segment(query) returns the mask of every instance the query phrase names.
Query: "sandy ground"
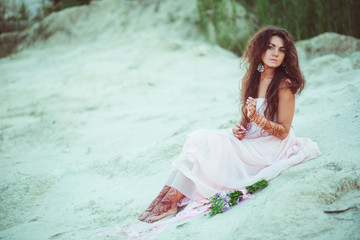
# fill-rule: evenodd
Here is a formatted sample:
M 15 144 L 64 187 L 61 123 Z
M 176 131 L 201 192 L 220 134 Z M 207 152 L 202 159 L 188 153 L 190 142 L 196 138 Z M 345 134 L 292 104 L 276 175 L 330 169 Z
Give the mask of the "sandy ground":
M 136 217 L 150 202 L 161 188 L 171 169 L 171 163 L 180 152 L 187 134 L 200 128 L 217 129 L 230 129 L 239 119 L 239 82 L 243 74 L 239 66 L 240 59 L 232 53 L 206 42 L 196 30 L 196 2 L 185 6 L 171 1 L 163 1 L 156 12 L 156 2 L 137 4 L 133 2 L 107 0 L 89 6 L 74 8 L 52 15 L 44 21 L 42 32 L 30 31 L 34 39 L 38 38 L 32 47 L 25 47 L 18 53 L 0 60 L 0 239 L 81 239 L 114 228 L 138 223 Z M 360 214 L 358 208 L 337 214 L 326 214 L 323 210 L 340 210 L 355 206 L 360 207 L 360 116 L 360 61 L 359 40 L 334 34 L 325 34 L 298 44 L 302 70 L 307 80 L 307 85 L 302 95 L 297 98 L 293 130 L 298 137 L 308 137 L 319 143 L 323 155 L 316 159 L 293 167 L 285 171 L 252 199 L 224 214 L 211 218 L 203 216 L 172 226 L 160 235 L 159 239 L 359 239 Z M 346 40 L 348 44 L 345 50 L 333 45 Z

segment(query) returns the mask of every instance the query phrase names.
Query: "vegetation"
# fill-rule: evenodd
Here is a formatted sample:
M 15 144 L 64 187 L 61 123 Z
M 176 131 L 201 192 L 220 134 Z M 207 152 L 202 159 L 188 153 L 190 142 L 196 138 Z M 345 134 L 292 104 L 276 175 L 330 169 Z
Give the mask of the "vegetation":
M 295 40 L 300 40 L 309 38 L 324 32 L 335 32 L 360 38 L 360 17 L 360 0 L 258 0 L 197 0 L 197 6 L 199 18 L 199 28 L 205 35 L 209 41 L 217 43 L 224 48 L 232 51 L 241 56 L 250 36 L 261 27 L 268 25 L 272 25 L 285 28 L 294 36 Z M 0 34 L 7 32 L 19 31 L 27 27 L 34 22 L 41 20 L 51 13 L 66 8 L 84 4 L 89 4 L 91 0 L 42 0 L 41 6 L 37 11 L 36 15 L 32 16 L 24 3 L 26 1 L 19 2 L 11 0 L 0 0 Z
M 0 0 L 0 58 L 5 57 L 11 54 L 16 50 L 18 45 L 25 39 L 24 35 L 19 32 L 34 23 L 41 20 L 53 12 L 61 10 L 65 8 L 76 6 L 76 5 L 89 4 L 91 0 L 41 0 L 41 7 L 37 9 L 37 15 L 31 14 L 24 1 L 24 0 L 20 3 L 16 1 L 12 0 Z
M 50 0 L 52 4 L 51 8 L 53 11 L 57 11 L 70 7 L 78 6 L 79 5 L 90 4 L 90 1 L 92 0 Z
M 91 0 L 41 0 L 41 7 L 37 11 L 36 15 L 32 17 L 28 8 L 23 0 L 20 4 L 15 1 L 9 0 L 0 0 L 0 34 L 2 33 L 23 30 L 34 22 L 41 20 L 51 13 L 55 11 L 59 11 L 66 8 L 85 4 L 89 4 Z
M 294 36 L 295 40 L 300 40 L 310 38 L 324 32 L 335 32 L 360 38 L 360 4 L 360 0 L 305 0 L 301 1 L 297 0 L 197 0 L 200 21 L 199 22 L 200 29 L 208 36 L 209 32 L 208 22 L 211 22 L 214 27 L 216 36 L 216 42 L 223 47 L 233 51 L 238 54 L 241 54 L 248 39 L 252 35 L 248 32 L 243 33 L 243 38 L 232 38 L 240 35 L 232 32 L 237 29 L 233 27 L 236 21 L 229 12 L 229 10 L 222 7 L 225 2 L 235 10 L 236 3 L 241 4 L 247 11 L 247 19 L 251 21 L 252 26 L 249 28 L 251 33 L 256 31 L 263 26 L 272 25 L 285 28 Z M 222 26 L 221 22 L 227 23 Z
M 16 2 L 7 0 L 0 0 L 0 33 L 4 32 L 8 32 L 16 30 L 21 30 L 28 26 L 29 22 L 30 13 L 23 1 L 21 4 L 16 4 Z
M 291 0 L 238 0 L 248 11 L 256 14 L 258 19 L 257 26 L 270 25 L 274 25 L 285 28 L 291 32 L 297 40 L 306 39 L 324 32 L 336 32 L 342 34 L 354 36 L 360 39 L 360 23 L 359 19 L 360 9 L 360 1 L 356 0 L 303 0 L 305 1 Z
M 247 41 L 247 37 L 251 31 L 251 27 L 249 15 L 245 13 L 243 17 L 235 0 L 197 0 L 197 6 L 199 18 L 199 27 L 204 32 L 206 37 L 209 41 L 218 43 L 219 45 L 236 53 L 240 54 L 242 50 L 245 46 Z

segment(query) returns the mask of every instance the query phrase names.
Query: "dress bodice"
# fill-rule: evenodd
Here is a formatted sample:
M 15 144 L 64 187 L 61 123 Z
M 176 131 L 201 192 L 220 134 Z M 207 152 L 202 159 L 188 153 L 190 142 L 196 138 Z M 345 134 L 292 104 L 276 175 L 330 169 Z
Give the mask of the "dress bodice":
M 256 112 L 263 116 L 264 116 L 264 113 L 266 109 L 266 98 L 255 98 L 256 102 Z M 277 122 L 277 114 L 275 114 L 273 121 L 276 122 Z
M 266 107 L 266 99 L 264 98 L 255 98 L 256 102 L 256 112 L 263 116 L 264 116 L 264 114 Z
M 254 138 L 262 136 L 269 136 L 269 134 L 252 121 L 250 121 L 250 124 L 251 126 L 247 135 L 248 138 Z M 256 102 L 256 112 L 262 116 L 264 116 L 264 113 L 266 109 L 266 98 L 255 98 Z M 273 122 L 277 122 L 277 114 L 275 114 Z

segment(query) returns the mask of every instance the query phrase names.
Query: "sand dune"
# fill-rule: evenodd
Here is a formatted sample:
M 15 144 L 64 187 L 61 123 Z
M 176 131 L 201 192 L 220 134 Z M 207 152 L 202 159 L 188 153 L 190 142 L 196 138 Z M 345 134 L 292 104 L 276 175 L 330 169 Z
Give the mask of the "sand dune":
M 198 32 L 196 25 L 197 18 L 195 0 L 185 6 L 178 1 L 144 2 L 108 0 L 55 13 L 27 32 L 28 40 L 22 45 L 19 53 L 0 60 L 0 165 L 0 239 L 80 239 L 114 228 L 138 223 L 136 216 L 160 190 L 170 171 L 172 161 L 180 152 L 187 134 L 199 128 L 230 129 L 239 119 L 239 94 L 238 83 L 243 74 L 237 56 L 215 45 L 208 44 Z M 323 155 L 317 159 L 296 166 L 285 171 L 252 199 L 224 214 L 212 218 L 202 216 L 185 223 L 172 226 L 160 235 L 159 239 L 345 239 L 360 239 L 358 229 L 360 222 L 359 210 L 354 209 L 338 214 L 326 214 L 323 210 L 337 210 L 360 205 L 359 151 L 360 143 L 360 44 L 358 39 L 327 33 L 312 39 L 297 43 L 303 72 L 308 83 L 302 95 L 297 99 L 293 130 L 297 136 L 311 138 L 318 142 Z

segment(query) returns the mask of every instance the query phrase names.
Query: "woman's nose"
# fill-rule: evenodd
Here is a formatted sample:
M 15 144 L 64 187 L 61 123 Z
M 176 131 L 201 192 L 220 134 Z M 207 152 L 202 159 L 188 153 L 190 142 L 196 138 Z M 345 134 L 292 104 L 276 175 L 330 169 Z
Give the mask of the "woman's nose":
M 273 52 L 274 57 L 275 56 L 278 56 L 278 50 L 275 49 Z

